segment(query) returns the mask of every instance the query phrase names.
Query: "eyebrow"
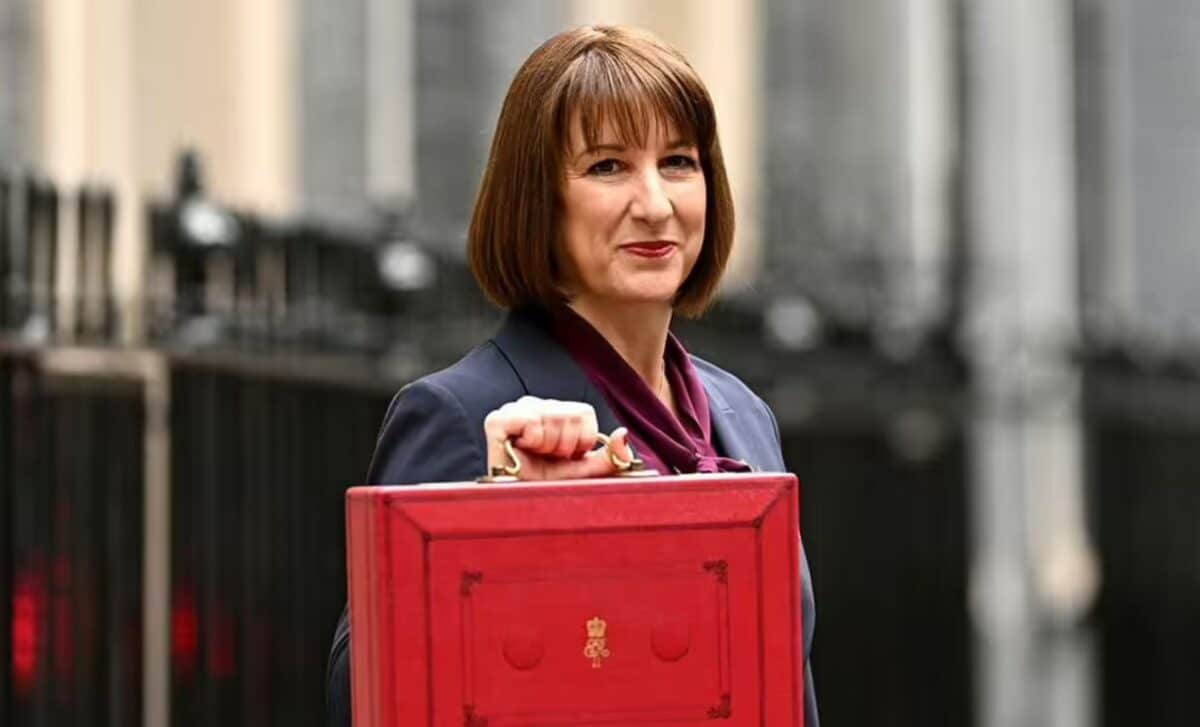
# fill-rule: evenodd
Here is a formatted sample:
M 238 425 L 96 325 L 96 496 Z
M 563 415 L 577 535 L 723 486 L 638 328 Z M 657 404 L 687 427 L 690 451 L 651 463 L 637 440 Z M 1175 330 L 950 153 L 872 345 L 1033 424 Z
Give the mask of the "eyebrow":
M 576 159 L 602 151 L 609 151 L 622 152 L 626 151 L 628 147 L 622 144 L 608 143 L 603 143 L 592 146 L 586 148 L 577 155 Z M 666 146 L 666 150 L 675 150 L 695 146 L 695 142 L 681 138 L 672 141 Z

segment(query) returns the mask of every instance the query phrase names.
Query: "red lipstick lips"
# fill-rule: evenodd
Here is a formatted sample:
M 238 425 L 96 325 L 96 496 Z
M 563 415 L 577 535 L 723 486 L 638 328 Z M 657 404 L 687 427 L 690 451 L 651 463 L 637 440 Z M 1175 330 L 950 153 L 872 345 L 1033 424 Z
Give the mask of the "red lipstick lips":
M 639 241 L 641 242 L 630 243 L 620 246 L 624 250 L 640 257 L 649 258 L 660 258 L 669 255 L 675 248 L 675 244 L 667 241 Z

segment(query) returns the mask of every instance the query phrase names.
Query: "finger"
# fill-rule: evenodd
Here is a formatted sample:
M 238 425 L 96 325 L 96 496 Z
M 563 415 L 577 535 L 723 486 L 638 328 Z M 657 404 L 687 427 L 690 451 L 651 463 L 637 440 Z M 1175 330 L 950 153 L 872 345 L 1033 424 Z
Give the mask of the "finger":
M 601 447 L 590 451 L 578 462 L 580 468 L 575 476 L 587 478 L 594 477 L 605 477 L 615 475 L 618 470 L 611 460 L 606 448 Z
M 527 428 L 535 424 L 540 426 L 540 422 L 521 408 L 510 403 L 488 414 L 484 421 L 485 437 L 487 444 L 488 469 L 498 466 L 507 466 L 511 464 L 504 446 L 505 440 L 521 437 Z
M 594 447 L 597 440 L 598 431 L 598 427 L 594 411 L 590 405 L 587 406 L 588 411 L 583 418 L 578 443 L 574 453 L 575 458 L 581 458 L 590 450 Z
M 529 421 L 532 417 L 529 407 L 521 405 L 517 402 L 508 402 L 488 414 L 484 419 L 485 429 L 494 428 L 503 428 L 506 433 L 515 435 L 519 433 L 523 423 Z
M 607 449 L 623 461 L 632 461 L 634 457 L 632 449 L 629 444 L 628 439 L 628 430 L 624 427 L 618 427 L 610 436 L 610 440 Z
M 561 422 L 561 431 L 557 446 L 553 452 L 554 456 L 565 459 L 574 458 L 579 445 L 579 441 L 590 407 L 585 404 L 573 402 L 565 402 L 559 408 L 558 417 Z
M 534 417 L 526 425 L 520 437 L 513 442 L 519 448 L 533 452 L 541 451 L 545 438 L 545 428 L 540 417 Z
M 488 414 L 484 421 L 485 434 L 489 440 L 502 440 L 512 437 L 518 437 L 522 435 L 526 427 L 535 422 L 541 422 L 538 418 L 530 415 L 516 408 L 509 408 L 509 404 Z
M 579 460 L 559 459 L 538 459 L 540 477 L 546 479 L 577 479 L 614 476 L 620 471 L 610 456 L 610 451 L 623 461 L 632 461 L 633 453 L 628 440 L 628 429 L 619 426 L 610 436 L 609 446 L 589 451 Z
M 559 441 L 553 455 L 562 459 L 573 459 L 578 445 L 582 424 L 580 418 L 574 415 L 565 417 L 562 421 L 562 427 Z
M 501 438 L 487 437 L 487 471 L 490 475 L 498 467 L 508 468 L 513 464 L 504 445 L 507 439 Z M 519 450 L 515 450 L 518 465 L 522 475 L 527 468 L 527 462 L 521 455 Z
M 610 456 L 610 452 L 615 453 L 617 457 L 625 461 L 632 461 L 633 455 L 628 443 L 628 430 L 624 427 L 618 427 L 609 437 L 609 446 L 589 451 L 582 460 L 584 467 L 578 476 L 583 477 L 599 477 L 610 476 L 618 473 L 619 469 Z
M 543 411 L 540 421 L 543 428 L 543 440 L 541 444 L 535 451 L 541 454 L 547 455 L 555 452 L 562 434 L 563 424 L 561 417 L 556 413 Z

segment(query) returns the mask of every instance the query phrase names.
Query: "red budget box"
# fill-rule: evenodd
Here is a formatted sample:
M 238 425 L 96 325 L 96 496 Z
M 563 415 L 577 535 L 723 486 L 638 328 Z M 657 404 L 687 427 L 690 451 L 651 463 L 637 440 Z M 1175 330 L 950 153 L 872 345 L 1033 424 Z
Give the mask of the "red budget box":
M 347 495 L 353 715 L 357 727 L 560 725 L 602 724 L 619 725 L 803 725 L 802 642 L 798 548 L 798 484 L 794 475 L 753 473 L 506 484 L 468 483 L 352 488 Z

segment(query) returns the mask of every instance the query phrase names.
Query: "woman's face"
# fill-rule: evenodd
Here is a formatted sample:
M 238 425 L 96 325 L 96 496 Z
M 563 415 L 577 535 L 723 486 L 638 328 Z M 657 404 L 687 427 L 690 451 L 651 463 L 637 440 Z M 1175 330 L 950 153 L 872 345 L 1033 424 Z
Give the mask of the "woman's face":
M 706 183 L 696 146 L 682 140 L 675 130 L 653 123 L 643 146 L 623 146 L 613 128 L 604 126 L 594 148 L 588 148 L 576 123 L 567 157 L 563 192 L 562 239 L 565 256 L 565 291 L 571 299 L 587 298 L 589 302 L 670 304 L 695 264 L 705 237 Z

